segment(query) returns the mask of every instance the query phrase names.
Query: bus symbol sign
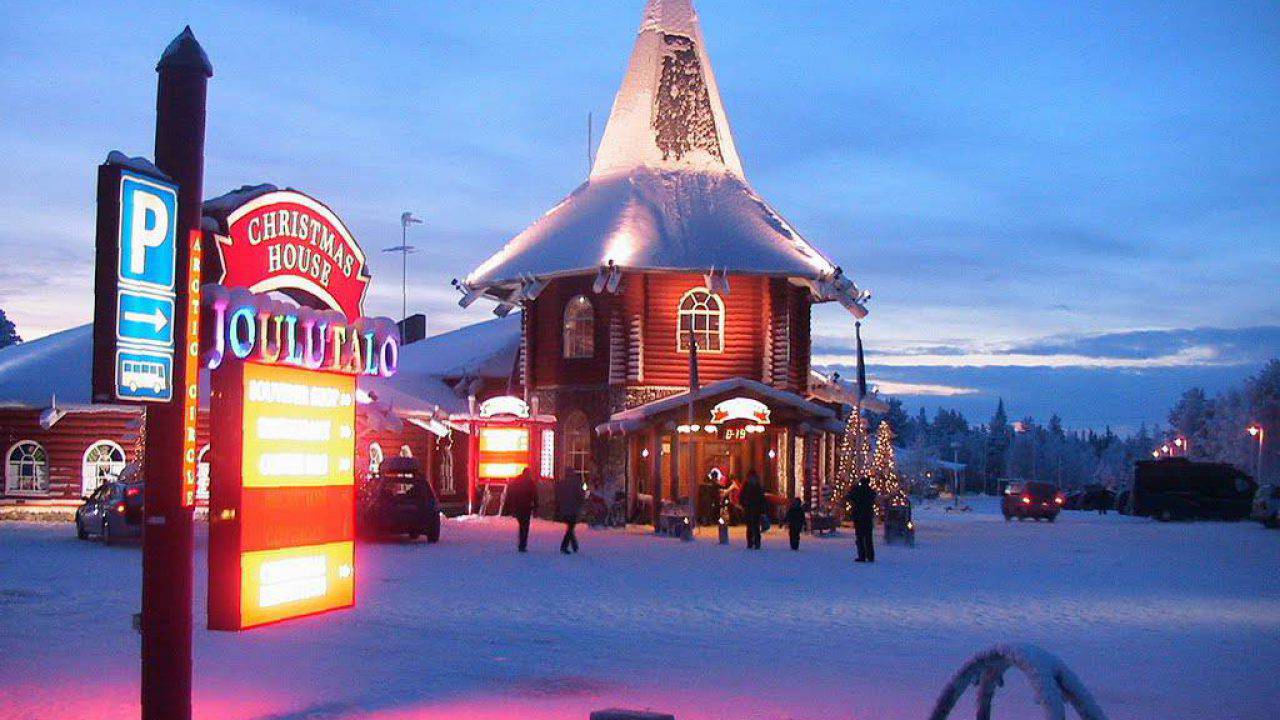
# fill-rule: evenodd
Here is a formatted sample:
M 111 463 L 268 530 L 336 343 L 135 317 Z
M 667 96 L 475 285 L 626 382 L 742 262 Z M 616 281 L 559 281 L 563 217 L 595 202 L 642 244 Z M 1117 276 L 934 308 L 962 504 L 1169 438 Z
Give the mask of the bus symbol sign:
M 120 350 L 117 354 L 117 367 L 116 390 L 119 398 L 129 400 L 158 401 L 168 401 L 172 396 L 172 370 L 173 362 L 171 353 L 144 351 Z

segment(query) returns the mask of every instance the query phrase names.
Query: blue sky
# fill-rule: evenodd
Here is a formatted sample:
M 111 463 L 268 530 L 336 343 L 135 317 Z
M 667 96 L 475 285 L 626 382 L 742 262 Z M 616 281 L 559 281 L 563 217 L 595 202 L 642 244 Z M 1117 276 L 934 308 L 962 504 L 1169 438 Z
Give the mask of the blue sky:
M 1017 416 L 1058 411 L 1075 427 L 1160 420 L 1180 388 L 1195 382 L 1216 390 L 1243 377 L 1280 349 L 1280 7 L 1273 3 L 915 3 L 699 0 L 704 32 L 749 179 L 790 221 L 876 295 L 864 330 L 874 382 L 916 404 L 955 406 L 985 417 L 1001 395 Z M 0 177 L 0 303 L 28 338 L 89 321 L 95 167 L 110 149 L 150 155 L 156 57 L 170 38 L 189 22 L 214 61 L 205 195 L 260 181 L 298 187 L 330 203 L 369 249 L 398 243 L 400 211 L 411 210 L 428 221 L 412 231 L 410 306 L 427 311 L 434 331 L 489 317 L 482 307 L 459 311 L 449 286 L 585 178 L 585 115 L 607 116 L 638 26 L 642 0 L 423 2 L 390 9 L 380 3 L 6 3 L 0 6 L 0 148 L 9 170 Z M 834 366 L 849 361 L 852 326 L 844 312 L 827 306 L 815 312 L 815 354 Z M 373 253 L 372 312 L 399 313 L 398 258 Z

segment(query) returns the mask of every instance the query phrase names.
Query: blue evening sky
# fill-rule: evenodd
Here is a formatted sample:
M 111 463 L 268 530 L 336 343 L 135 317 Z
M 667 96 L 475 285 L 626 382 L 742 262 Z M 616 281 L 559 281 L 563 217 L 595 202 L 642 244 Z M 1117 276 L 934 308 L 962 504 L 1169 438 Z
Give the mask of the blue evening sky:
M 1073 427 L 1159 422 L 1181 388 L 1193 383 L 1219 390 L 1280 353 L 1280 8 L 1275 2 L 1054 2 L 892 3 L 837 0 L 700 0 L 696 4 L 748 176 L 763 195 L 861 284 L 876 292 L 864 330 L 873 381 L 914 405 L 955 406 L 984 419 L 1002 395 L 1016 416 L 1059 411 Z M 151 155 L 156 59 L 168 40 L 189 22 L 213 60 L 205 196 L 259 181 L 297 187 L 330 203 L 370 252 L 375 279 L 369 311 L 399 313 L 399 259 L 375 251 L 399 242 L 398 214 L 410 209 L 427 221 L 412 230 L 410 306 L 428 313 L 433 332 L 488 318 L 484 307 L 459 310 L 447 280 L 464 274 L 584 180 L 586 112 L 603 124 L 624 69 L 644 3 L 640 0 L 375 3 L 168 2 L 17 2 L 0 4 L 0 150 L 8 170 L 0 179 L 0 304 L 28 339 L 90 320 L 95 166 L 112 149 Z M 815 313 L 815 357 L 833 366 L 849 362 L 853 324 L 837 307 Z

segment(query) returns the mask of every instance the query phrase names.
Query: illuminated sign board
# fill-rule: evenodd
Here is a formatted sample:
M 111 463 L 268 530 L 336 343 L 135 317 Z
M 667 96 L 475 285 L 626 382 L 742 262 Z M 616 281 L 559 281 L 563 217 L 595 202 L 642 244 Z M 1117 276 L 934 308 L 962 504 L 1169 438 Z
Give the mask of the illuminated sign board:
M 369 280 L 364 253 L 342 221 L 324 204 L 304 194 L 290 190 L 280 191 L 271 186 L 261 186 L 262 192 L 230 208 L 222 208 L 223 216 L 214 218 L 223 230 L 215 236 L 221 270 L 218 284 L 245 288 L 255 293 L 282 292 L 305 304 L 315 301 L 352 319 L 362 316 L 362 307 Z M 206 206 L 206 213 L 219 214 L 217 201 Z
M 187 330 L 182 350 L 185 354 L 185 374 L 181 388 L 183 407 L 183 466 L 182 503 L 184 507 L 194 507 L 199 483 L 198 434 L 200 352 L 202 249 L 200 230 L 193 230 L 188 234 L 189 254 L 187 307 Z
M 721 424 L 732 421 L 739 420 L 761 425 L 770 423 L 771 410 L 762 402 L 751 398 L 737 397 L 720 402 L 712 408 L 710 422 L 714 424 Z
M 304 368 L 236 361 L 224 364 L 213 374 L 210 525 L 209 629 L 240 630 L 292 618 L 354 605 L 354 481 L 356 376 L 315 371 Z
M 479 429 L 478 445 L 479 449 L 478 470 L 480 478 L 491 479 L 508 479 L 520 476 L 530 464 L 530 431 L 528 427 L 504 426 L 484 426 Z
M 210 369 L 217 369 L 227 359 L 294 366 L 311 370 L 389 377 L 397 371 L 399 358 L 399 336 L 395 323 L 385 318 L 362 318 L 350 323 L 339 313 L 294 306 L 240 289 L 231 289 L 218 285 L 208 285 L 203 290 L 207 319 L 205 324 L 203 364 Z
M 177 232 L 177 187 L 154 168 L 150 172 L 115 155 L 99 167 L 94 332 L 93 397 L 97 402 L 160 403 L 172 401 L 179 379 L 174 377 L 175 336 Z

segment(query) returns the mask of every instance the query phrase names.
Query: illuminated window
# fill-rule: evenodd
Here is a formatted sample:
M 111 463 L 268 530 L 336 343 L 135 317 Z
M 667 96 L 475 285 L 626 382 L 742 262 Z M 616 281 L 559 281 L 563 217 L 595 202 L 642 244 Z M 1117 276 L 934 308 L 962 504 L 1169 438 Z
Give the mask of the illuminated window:
M 87 496 L 104 482 L 118 477 L 126 464 L 125 454 L 123 449 L 116 443 L 106 440 L 102 440 L 95 443 L 86 450 L 82 460 L 82 493 Z
M 678 313 L 677 350 L 681 352 L 688 352 L 690 333 L 696 338 L 699 352 L 712 353 L 719 353 L 723 351 L 724 324 L 724 308 L 723 301 L 705 288 L 696 288 L 687 292 L 680 301 Z
M 6 492 L 12 494 L 36 494 L 48 492 L 49 486 L 48 458 L 45 450 L 39 443 L 32 441 L 21 441 L 10 448 L 6 456 L 6 467 L 5 482 Z
M 590 431 L 586 416 L 580 411 L 575 411 L 569 415 L 565 423 L 563 432 L 565 452 L 565 475 L 574 475 L 582 481 L 586 481 L 590 473 L 592 455 Z
M 196 499 L 207 502 L 209 498 L 210 464 L 207 457 L 210 445 L 205 445 L 199 452 L 197 458 L 197 474 Z
M 379 471 L 380 466 L 384 459 L 384 453 L 379 443 L 375 442 L 371 442 L 368 448 L 368 469 L 370 475 L 376 475 Z
M 563 357 L 569 359 L 591 358 L 594 354 L 594 316 L 592 304 L 585 295 L 577 295 L 570 299 L 565 308 L 563 323 Z
M 545 478 L 554 478 L 554 459 L 555 433 L 552 429 L 547 429 L 542 432 L 541 465 L 541 475 Z

